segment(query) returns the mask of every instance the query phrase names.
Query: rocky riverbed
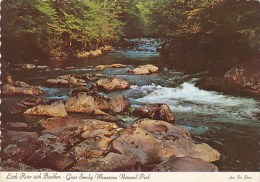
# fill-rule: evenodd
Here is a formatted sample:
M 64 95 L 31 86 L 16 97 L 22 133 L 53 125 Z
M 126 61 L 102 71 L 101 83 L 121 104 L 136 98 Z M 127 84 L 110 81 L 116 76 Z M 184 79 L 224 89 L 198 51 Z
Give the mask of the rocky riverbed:
M 67 171 L 212 171 L 257 170 L 260 166 L 260 162 L 257 158 L 259 151 L 259 142 L 260 120 L 259 101 L 254 99 L 230 96 L 215 92 L 201 90 L 195 86 L 198 81 L 209 73 L 205 72 L 189 73 L 175 69 L 155 50 L 160 45 L 155 39 L 145 39 L 141 40 L 132 40 L 137 46 L 133 48 L 119 50 L 103 56 L 86 60 L 81 60 L 70 62 L 52 62 L 46 63 L 36 62 L 32 64 L 18 65 L 6 65 L 2 88 L 2 124 L 1 128 L 3 136 L 2 141 L 1 164 L 3 170 L 24 170 L 29 171 L 44 170 Z
M 191 134 L 180 127 L 174 125 L 174 114 L 170 109 L 168 105 L 160 103 L 147 105 L 143 107 L 138 108 L 133 111 L 130 110 L 131 105 L 129 100 L 122 95 L 118 95 L 111 97 L 102 96 L 96 90 L 100 89 L 110 93 L 119 90 L 129 89 L 131 84 L 120 78 L 113 77 L 113 78 L 100 79 L 88 89 L 86 88 L 82 89 L 89 77 L 94 78 L 92 74 L 86 79 L 77 80 L 86 77 L 85 75 L 63 75 L 58 77 L 56 81 L 47 80 L 47 83 L 52 83 L 52 85 L 58 87 L 62 86 L 73 87 L 72 93 L 65 101 L 60 99 L 46 101 L 40 96 L 34 96 L 43 94 L 39 88 L 31 86 L 23 82 L 16 81 L 7 73 L 3 88 L 3 93 L 5 96 L 16 95 L 34 95 L 25 99 L 18 103 L 14 109 L 16 115 L 25 115 L 48 116 L 51 118 L 45 119 L 37 119 L 31 126 L 22 122 L 16 122 L 7 124 L 2 130 L 3 135 L 1 157 L 3 161 L 2 165 L 2 169 L 7 170 L 33 170 L 31 167 L 38 169 L 45 168 L 58 171 L 72 170 L 73 171 L 140 171 L 144 170 L 179 171 L 218 171 L 217 167 L 209 162 L 219 161 L 220 153 L 205 143 L 199 143 L 191 138 Z M 139 118 L 131 125 L 127 126 L 115 116 L 119 113 L 130 114 L 133 113 Z M 149 71 L 150 66 L 153 70 L 157 67 L 150 65 L 137 67 L 139 68 L 133 74 L 153 73 L 153 71 Z M 71 113 L 80 113 L 88 116 L 90 119 L 83 119 L 82 117 L 68 116 Z M 185 160 L 185 165 L 181 168 L 176 167 L 181 160 Z M 109 119 L 114 121 L 105 121 Z

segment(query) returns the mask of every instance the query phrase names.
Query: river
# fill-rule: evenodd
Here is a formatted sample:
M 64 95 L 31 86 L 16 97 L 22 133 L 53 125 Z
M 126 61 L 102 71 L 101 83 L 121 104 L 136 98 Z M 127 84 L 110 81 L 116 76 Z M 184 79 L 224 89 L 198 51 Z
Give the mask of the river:
M 153 39 L 131 39 L 136 46 L 117 50 L 108 54 L 95 58 L 78 60 L 37 63 L 36 64 L 45 64 L 49 66 L 49 70 L 32 69 L 30 70 L 10 70 L 11 75 L 14 75 L 17 79 L 33 85 L 40 85 L 42 90 L 46 92 L 44 96 L 48 99 L 66 99 L 70 93 L 71 89 L 48 88 L 43 86 L 43 82 L 49 78 L 54 78 L 60 75 L 71 73 L 90 73 L 99 74 L 104 77 L 111 76 L 116 76 L 124 79 L 130 82 L 131 86 L 129 90 L 122 91 L 109 94 L 114 95 L 121 93 L 130 99 L 132 106 L 135 107 L 149 103 L 164 103 L 168 104 L 174 113 L 176 118 L 175 124 L 180 126 L 189 131 L 196 140 L 207 143 L 221 153 L 221 160 L 215 163 L 218 167 L 220 171 L 260 171 L 260 101 L 252 98 L 236 97 L 217 92 L 201 90 L 194 85 L 202 77 L 211 73 L 210 68 L 196 69 L 202 65 L 197 65 L 195 61 L 186 68 L 180 61 L 161 56 L 156 50 L 160 45 L 160 41 Z M 149 63 L 157 66 L 161 69 L 159 73 L 145 76 L 139 76 L 129 73 L 128 70 L 136 66 Z M 9 114 L 10 108 L 21 98 L 13 97 L 9 97 L 2 100 L 4 107 L 1 108 L 3 112 L 3 121 L 11 122 L 25 118 L 18 118 L 14 117 Z M 100 70 L 90 67 L 102 64 L 112 64 L 119 63 L 127 65 L 127 68 L 110 69 Z M 132 117 L 127 117 L 123 115 L 119 117 L 129 124 L 135 121 L 138 118 Z M 13 120 L 9 120 L 13 117 Z

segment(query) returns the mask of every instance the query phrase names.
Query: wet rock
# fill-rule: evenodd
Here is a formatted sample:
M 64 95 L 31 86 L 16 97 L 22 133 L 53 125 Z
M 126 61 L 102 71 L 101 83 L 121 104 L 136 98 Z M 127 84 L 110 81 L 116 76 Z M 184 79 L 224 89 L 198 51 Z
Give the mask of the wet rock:
M 174 116 L 173 112 L 171 110 L 168 105 L 164 104 L 150 104 L 143 106 L 136 109 L 134 112 L 137 116 L 145 118 L 148 118 L 162 120 L 170 122 L 174 122 L 175 117 Z
M 45 82 L 49 85 L 55 85 L 58 86 L 67 85 L 70 83 L 66 80 L 62 79 L 49 79 Z
M 104 157 L 88 159 L 80 159 L 75 165 L 72 169 L 72 170 L 79 171 L 97 172 L 108 171 L 115 171 L 113 172 L 120 171 L 129 171 L 129 169 L 132 169 L 134 165 L 133 161 L 131 161 L 124 156 L 120 154 L 111 152 Z
M 74 74 L 73 76 L 78 79 L 82 79 L 86 81 L 91 81 L 98 80 L 98 77 L 92 74 Z
M 18 81 L 17 80 L 14 84 L 14 86 L 19 87 L 32 87 L 30 85 L 24 82 Z
M 126 81 L 120 78 L 107 78 L 105 79 L 100 79 L 98 82 L 97 80 L 96 87 L 99 89 L 103 90 L 107 92 L 110 92 L 118 90 L 128 89 L 130 88 L 130 84 Z
M 46 82 L 47 85 L 56 86 L 58 87 L 63 86 L 73 87 L 76 86 L 86 86 L 86 84 L 85 80 L 76 78 L 75 75 L 68 74 L 70 75 L 64 75 L 57 77 L 59 78 L 53 79 L 48 79 Z
M 129 108 L 130 108 L 131 105 L 129 100 L 122 95 L 118 95 L 116 96 L 115 96 L 111 98 L 110 99 L 110 108 L 113 113 L 119 113 L 124 111 Z
M 90 51 L 89 53 L 91 54 L 89 55 L 94 57 L 102 55 L 102 54 L 101 50 L 97 49 L 99 50 Z
M 94 68 L 99 69 L 101 69 L 102 70 L 106 68 L 125 68 L 128 66 L 121 64 L 114 64 L 110 65 L 99 65 Z
M 157 138 L 162 139 L 170 139 L 172 140 L 181 138 L 190 139 L 191 139 L 191 137 L 190 133 L 179 127 L 164 121 L 158 120 L 144 119 L 140 119 L 142 120 L 139 120 L 133 124 L 134 127 L 138 127 L 143 129 L 149 133 Z
M 90 114 L 98 114 L 105 115 L 107 114 L 100 110 L 108 110 L 109 108 L 109 99 L 107 98 L 96 95 L 92 95 L 85 93 L 81 93 L 83 92 L 79 93 L 75 96 L 69 97 L 65 105 L 66 111 L 69 112 L 82 112 Z
M 201 159 L 207 162 L 218 161 L 220 156 L 219 152 L 213 149 L 205 143 L 197 144 L 192 140 L 190 139 L 190 135 L 182 129 L 175 126 L 170 126 L 170 124 L 166 122 L 162 121 L 150 120 L 146 119 L 139 122 L 121 132 L 119 137 L 112 141 L 112 148 L 131 160 L 138 162 L 144 165 L 149 165 L 158 163 L 168 159 L 173 156 L 180 157 L 186 156 Z
M 73 152 L 76 157 L 91 158 L 96 158 L 102 156 L 109 151 L 109 147 L 110 143 L 113 139 L 113 137 L 107 137 L 103 135 L 105 134 L 98 134 L 97 132 L 95 136 L 89 137 L 81 143 L 76 146 L 73 148 Z
M 101 48 L 102 53 L 111 52 L 109 51 L 114 51 L 115 49 L 111 46 L 106 45 L 106 46 L 101 47 Z
M 96 92 L 81 92 L 73 96 L 69 97 L 65 105 L 65 107 L 67 112 L 82 112 L 95 115 L 109 115 L 106 113 L 118 113 L 123 111 L 129 108 L 130 106 L 130 102 L 123 96 L 118 96 L 110 98 L 105 97 L 100 95 Z
M 194 158 L 198 158 L 203 160 L 206 162 L 211 162 L 216 161 L 220 159 L 220 153 L 206 144 L 205 143 L 197 144 L 194 141 L 182 138 L 181 138 L 177 140 L 165 140 L 162 144 L 162 148 L 166 149 L 164 150 L 162 150 L 160 155 L 164 157 L 164 158 L 168 158 L 172 156 L 181 157 L 186 156 Z
M 57 136 L 66 135 L 65 133 L 69 134 L 79 130 L 81 134 L 79 134 L 82 139 L 82 140 L 95 136 L 95 133 L 100 133 L 107 137 L 110 136 L 114 135 L 118 130 L 118 126 L 114 123 L 107 122 L 94 119 L 81 119 L 69 117 L 55 117 L 45 120 L 41 120 L 40 123 L 41 127 L 45 129 L 42 133 L 47 134 L 51 134 Z
M 168 160 L 163 162 L 156 166 L 153 170 L 153 172 L 217 172 L 218 170 L 216 166 L 214 164 L 203 161 L 204 160 L 194 158 L 186 157 L 176 158 L 178 157 L 173 157 Z
M 146 64 L 148 65 L 142 65 L 137 67 L 130 71 L 131 72 L 137 75 L 144 75 L 148 74 L 157 73 L 159 71 L 158 67 L 155 66 L 150 64 Z
M 38 115 L 55 116 L 61 116 L 59 117 L 65 116 L 67 115 L 63 101 L 56 101 L 48 105 L 39 105 L 32 108 L 28 109 L 24 112 L 24 114 L 31 115 Z
M 41 95 L 42 93 L 42 92 L 39 88 L 31 86 L 30 86 L 27 84 L 20 84 L 25 82 L 18 82 L 17 85 L 19 86 L 15 86 L 16 81 L 13 85 L 8 84 L 3 86 L 2 90 L 4 95 Z
M 68 117 L 56 117 L 50 118 L 46 120 L 40 120 L 39 123 L 41 127 L 45 129 L 45 130 L 41 132 L 44 134 L 48 133 L 51 134 L 58 135 L 67 127 L 76 126 L 83 123 L 81 122 L 83 121 L 78 120 L 80 119 L 70 117 L 66 116 Z
M 235 67 L 230 70 L 224 75 L 225 81 L 232 85 L 237 86 L 246 90 L 252 93 L 252 94 L 256 94 L 259 98 L 260 96 L 260 53 L 259 53 L 254 57 L 252 58 L 247 60 Z
M 31 96 L 31 97 L 26 98 L 19 103 L 15 105 L 11 112 L 13 114 L 22 113 L 28 109 L 28 108 L 33 107 L 42 103 L 43 103 L 42 99 L 39 97 L 35 96 Z
M 116 138 L 112 143 L 112 147 L 114 150 L 119 152 L 127 158 L 132 161 L 135 161 L 135 163 L 141 163 L 145 165 L 157 164 L 157 163 L 161 162 L 159 154 L 161 149 L 161 141 L 144 130 L 140 128 L 133 127 L 129 127 L 120 133 L 120 137 Z

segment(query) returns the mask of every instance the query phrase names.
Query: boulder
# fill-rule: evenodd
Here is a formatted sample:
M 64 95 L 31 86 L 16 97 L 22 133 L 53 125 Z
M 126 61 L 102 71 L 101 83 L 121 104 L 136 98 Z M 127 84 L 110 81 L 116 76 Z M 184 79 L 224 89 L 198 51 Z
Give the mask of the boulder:
M 109 151 L 109 147 L 110 143 L 115 137 L 119 130 L 123 130 L 116 125 L 117 124 L 102 121 L 93 119 L 79 119 L 67 117 L 63 118 L 53 118 L 46 120 L 40 121 L 41 125 L 45 130 L 41 133 L 45 134 L 39 138 L 46 144 L 51 145 L 53 149 L 56 148 L 55 151 L 61 151 L 59 152 L 71 150 L 72 148 L 71 152 L 77 157 L 97 157 L 97 153 L 101 155 L 105 152 Z
M 116 96 L 115 96 L 111 98 L 110 99 L 110 108 L 113 113 L 119 113 L 124 111 L 129 108 L 130 108 L 131 105 L 129 100 L 122 95 L 118 95 Z
M 90 114 L 98 114 L 105 115 L 107 114 L 100 110 L 109 110 L 109 98 L 102 97 L 98 95 L 94 95 L 83 92 L 81 92 L 77 94 L 77 95 L 69 97 L 67 101 L 66 102 L 65 107 L 67 112 L 82 112 Z
M 168 160 L 161 163 L 155 167 L 152 171 L 155 172 L 217 172 L 218 170 L 217 168 L 214 164 L 206 162 L 200 159 L 193 158 L 187 157 L 179 157 L 181 158 L 175 157 L 173 157 Z
M 190 133 L 184 130 L 183 128 L 179 127 L 167 122 L 159 120 L 144 119 L 140 119 L 142 120 L 139 120 L 133 124 L 134 127 L 138 127 L 143 129 L 149 133 L 157 138 L 161 139 L 165 139 L 170 138 L 171 140 L 176 139 L 183 138 L 187 139 L 191 139 L 191 137 Z
M 80 92 L 73 96 L 69 97 L 65 105 L 66 111 L 71 112 L 82 112 L 90 114 L 99 115 L 109 115 L 106 113 L 119 113 L 124 111 L 130 107 L 130 103 L 128 99 L 121 95 L 110 98 L 99 95 L 97 92 Z
M 126 81 L 120 78 L 108 78 L 104 79 L 101 79 L 96 82 L 96 87 L 101 90 L 104 90 L 106 92 L 110 92 L 118 90 L 128 89 L 130 88 L 130 84 Z
M 91 55 L 90 52 L 81 52 L 77 54 L 77 58 L 87 58 Z
M 66 75 L 64 75 L 57 77 L 59 78 L 53 79 L 48 79 L 46 82 L 47 85 L 56 86 L 66 86 L 70 87 L 79 86 L 86 86 L 87 84 L 85 80 L 78 78 L 75 77 L 77 76 L 70 74 Z
M 164 104 L 149 104 L 135 109 L 134 113 L 138 116 L 140 117 L 154 119 L 162 120 L 170 122 L 174 122 L 175 118 L 173 113 L 169 107 L 168 105 Z
M 114 64 L 110 65 L 99 65 L 94 68 L 99 69 L 101 69 L 102 70 L 106 68 L 125 68 L 128 66 L 121 64 Z
M 36 167 L 49 168 L 55 170 L 62 171 L 72 167 L 75 161 L 75 157 L 85 159 L 89 158 L 91 159 L 100 157 L 104 157 L 109 151 L 110 142 L 115 138 L 117 133 L 121 130 L 116 124 L 92 119 L 77 119 L 68 117 L 60 118 L 56 117 L 44 121 L 40 121 L 42 127 L 44 127 L 43 135 L 38 138 L 34 143 L 37 146 L 31 153 L 30 155 L 22 160 L 26 163 Z
M 95 135 L 100 133 L 101 134 L 107 137 L 113 136 L 118 130 L 122 130 L 114 123 L 107 122 L 94 119 L 81 119 L 69 117 L 54 117 L 46 120 L 41 120 L 40 122 L 40 126 L 46 130 L 42 131 L 43 134 L 51 134 L 56 136 L 60 136 L 71 135 L 72 137 L 73 131 L 79 130 L 80 131 L 79 135 L 83 142 L 85 139 L 94 137 Z
M 46 133 L 58 135 L 61 132 L 67 127 L 68 127 L 81 124 L 83 122 L 79 120 L 79 119 L 66 116 L 67 117 L 54 117 L 44 120 L 40 120 L 39 123 L 42 129 L 43 127 L 44 131 L 42 131 L 43 134 L 47 134 Z
M 111 46 L 106 45 L 102 47 L 101 48 L 102 53 L 111 52 L 109 51 L 114 51 L 114 48 Z
M 128 159 L 124 156 L 120 154 L 111 152 L 104 157 L 103 156 L 98 158 L 86 159 L 82 159 L 78 160 L 74 167 L 71 169 L 74 171 L 82 171 L 87 172 L 85 171 L 92 172 L 102 172 L 106 171 L 110 172 L 125 171 L 130 171 L 134 166 L 134 162 Z
M 148 74 L 157 73 L 159 71 L 158 67 L 155 66 L 150 64 L 146 64 L 148 65 L 144 65 L 138 66 L 139 67 L 133 69 L 132 71 L 131 69 L 131 72 L 137 75 L 144 75 Z
M 66 80 L 62 79 L 49 79 L 45 82 L 49 85 L 55 85 L 58 86 L 67 85 L 70 83 Z
M 3 86 L 2 90 L 4 95 L 41 95 L 42 93 L 42 92 L 39 88 L 31 86 L 30 86 L 27 84 L 20 84 L 25 82 L 18 82 L 17 86 L 15 86 L 16 81 L 13 85 L 8 84 Z
M 237 86 L 254 94 L 260 97 L 260 53 L 259 53 L 254 57 L 252 58 L 247 60 L 235 67 L 230 70 L 224 75 L 225 81 L 232 85 Z
M 89 55 L 94 57 L 102 55 L 102 54 L 101 50 L 98 49 L 96 50 L 88 52 L 91 54 Z
M 129 160 L 134 162 L 134 163 L 147 165 L 156 164 L 160 162 L 161 162 L 159 154 L 161 149 L 161 141 L 144 130 L 140 128 L 136 127 L 128 127 L 128 128 L 121 132 L 119 137 L 113 140 L 112 142 L 112 146 L 113 150 L 117 151 L 127 158 Z
M 220 78 L 207 76 L 199 80 L 195 85 L 197 87 L 204 90 L 214 91 L 223 92 L 227 94 L 231 94 L 237 96 L 247 96 L 254 97 L 258 97 L 260 96 L 256 93 L 258 92 L 254 92 L 249 89 L 245 89 L 245 88 L 238 86 L 240 85 L 231 84 L 223 77 L 218 77 Z
M 78 79 L 81 79 L 87 81 L 91 81 L 98 80 L 98 77 L 96 75 L 90 74 L 73 74 L 74 77 Z
M 42 99 L 39 97 L 35 96 L 31 96 L 31 97 L 26 98 L 21 101 L 21 102 L 16 104 L 12 109 L 11 113 L 13 114 L 20 113 L 18 114 L 22 113 L 28 109 L 28 108 L 33 107 L 42 103 L 43 103 Z
M 200 144 L 195 143 L 194 141 L 190 139 L 190 135 L 182 129 L 175 126 L 170 126 L 171 124 L 163 121 L 151 120 L 146 119 L 137 122 L 133 126 L 129 127 L 120 133 L 120 136 L 112 141 L 112 148 L 131 160 L 141 164 L 146 165 L 156 164 L 163 161 L 168 159 L 173 156 L 178 157 L 182 157 L 186 156 L 201 159 L 208 162 L 219 160 L 220 156 L 219 152 L 211 148 L 211 147 L 204 143 Z
M 160 155 L 165 159 L 169 159 L 168 158 L 173 156 L 180 157 L 186 156 L 194 158 L 198 158 L 201 159 L 206 162 L 211 162 L 216 161 L 220 159 L 220 153 L 216 150 L 212 148 L 208 145 L 204 143 L 195 143 L 195 141 L 190 140 L 182 138 L 175 140 L 164 140 L 164 142 L 162 142 L 162 148 L 165 150 L 162 150 Z
M 67 115 L 64 105 L 63 101 L 56 101 L 48 105 L 39 105 L 32 108 L 28 109 L 24 112 L 24 114 L 31 115 L 39 115 L 54 116 L 58 116 L 62 117 Z

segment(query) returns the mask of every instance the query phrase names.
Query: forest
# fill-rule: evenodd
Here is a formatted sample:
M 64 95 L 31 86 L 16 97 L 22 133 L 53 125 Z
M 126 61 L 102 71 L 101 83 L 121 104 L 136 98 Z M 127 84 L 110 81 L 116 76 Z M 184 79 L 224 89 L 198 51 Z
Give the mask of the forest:
M 2 2 L 2 44 L 1 51 L 4 58 L 18 62 L 23 60 L 44 59 L 52 57 L 57 57 L 72 56 L 79 52 L 87 50 L 94 50 L 104 45 L 113 45 L 125 38 L 151 37 L 162 38 L 170 44 L 174 42 L 174 49 L 171 45 L 170 50 L 165 49 L 161 51 L 167 54 L 172 54 L 174 50 L 183 51 L 191 48 L 205 49 L 209 52 L 214 52 L 215 55 L 221 53 L 227 56 L 234 53 L 241 57 L 245 57 L 254 54 L 259 47 L 260 41 L 260 5 L 259 1 L 235 0 L 152 0 L 148 1 L 142 0 L 25 0 L 6 0 Z

